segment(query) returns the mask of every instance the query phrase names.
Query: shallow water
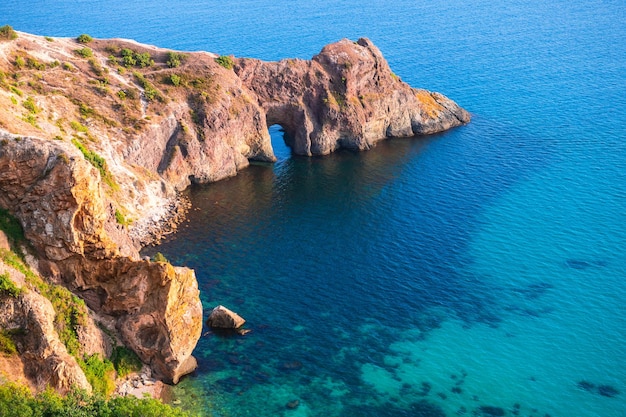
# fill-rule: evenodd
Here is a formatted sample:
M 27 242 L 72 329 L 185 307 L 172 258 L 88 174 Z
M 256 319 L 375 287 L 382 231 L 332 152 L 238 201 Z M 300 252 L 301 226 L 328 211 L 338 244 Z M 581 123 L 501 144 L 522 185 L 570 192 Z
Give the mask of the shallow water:
M 196 350 L 200 368 L 175 389 L 184 406 L 215 416 L 499 416 L 626 416 L 626 282 L 626 112 L 626 4 L 620 1 L 492 2 L 389 2 L 233 1 L 226 7 L 214 1 L 127 2 L 59 1 L 54 8 L 42 1 L 18 2 L 9 0 L 0 4 L 0 16 L 17 29 L 52 36 L 74 36 L 85 32 L 94 36 L 132 38 L 166 47 L 277 59 L 290 56 L 309 58 L 328 42 L 367 35 L 382 49 L 394 72 L 412 85 L 444 92 L 473 113 L 471 124 L 436 136 L 382 142 L 369 153 L 342 152 L 323 158 L 291 157 L 276 126 L 271 131 L 279 163 L 254 165 L 234 178 L 188 190 L 193 206 L 188 222 L 168 242 L 145 253 L 162 252 L 173 262 L 196 268 L 206 313 L 217 304 L 225 304 L 248 319 L 246 336 L 204 335 Z

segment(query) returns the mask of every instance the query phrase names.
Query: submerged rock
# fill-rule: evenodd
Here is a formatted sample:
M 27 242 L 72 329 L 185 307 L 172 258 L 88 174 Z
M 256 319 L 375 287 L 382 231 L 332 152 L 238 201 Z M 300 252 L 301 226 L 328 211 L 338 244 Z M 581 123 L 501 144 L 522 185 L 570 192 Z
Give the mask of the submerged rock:
M 237 329 L 242 326 L 246 322 L 243 318 L 236 313 L 221 305 L 219 305 L 213 309 L 209 316 L 207 320 L 207 325 L 212 328 L 229 329 Z

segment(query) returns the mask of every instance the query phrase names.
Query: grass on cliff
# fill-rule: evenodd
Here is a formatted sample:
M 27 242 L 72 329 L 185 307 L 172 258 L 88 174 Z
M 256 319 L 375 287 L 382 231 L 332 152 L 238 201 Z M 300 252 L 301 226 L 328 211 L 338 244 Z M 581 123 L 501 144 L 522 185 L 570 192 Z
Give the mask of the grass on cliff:
M 54 325 L 59 337 L 64 344 L 71 355 L 78 357 L 80 349 L 80 344 L 78 340 L 77 331 L 78 326 L 85 325 L 87 317 L 87 311 L 84 301 L 74 295 L 66 288 L 62 286 L 49 283 L 30 270 L 15 253 L 4 249 L 0 249 L 0 258 L 3 262 L 24 274 L 29 287 L 39 292 L 52 303 L 55 313 Z
M 0 386 L 0 416 L 9 417 L 104 417 L 191 417 L 191 415 L 153 399 L 140 399 L 133 396 L 117 397 L 108 400 L 99 395 L 89 395 L 85 392 L 80 390 L 72 390 L 65 396 L 61 396 L 49 389 L 34 396 L 26 387 L 13 383 L 5 383 Z
M 112 190 L 117 191 L 119 188 L 118 184 L 115 181 L 109 170 L 107 165 L 106 160 L 96 153 L 88 149 L 78 140 L 75 137 L 72 142 L 81 152 L 87 161 L 91 163 L 95 167 L 99 170 L 102 179 Z
M 0 274 L 0 295 L 6 295 L 10 297 L 17 298 L 24 291 L 20 288 L 18 288 L 10 278 L 8 274 Z

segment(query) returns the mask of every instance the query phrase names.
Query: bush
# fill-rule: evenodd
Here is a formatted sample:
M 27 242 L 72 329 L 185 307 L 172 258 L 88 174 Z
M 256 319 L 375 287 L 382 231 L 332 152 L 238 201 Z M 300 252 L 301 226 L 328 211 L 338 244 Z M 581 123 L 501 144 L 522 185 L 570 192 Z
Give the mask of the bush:
M 0 386 L 0 416 L 7 417 L 59 417 L 63 416 L 82 417 L 191 417 L 189 414 L 153 399 L 142 399 L 132 396 L 114 398 L 107 401 L 99 395 L 89 395 L 83 391 L 74 389 L 63 397 L 49 389 L 35 396 L 24 386 L 13 383 L 8 383 Z
M 93 56 L 93 50 L 87 47 L 83 47 L 85 48 L 78 49 L 74 51 L 76 54 L 84 58 L 88 58 Z
M 115 370 L 112 362 L 106 359 L 102 360 L 98 354 L 95 354 L 78 361 L 81 368 L 83 370 L 88 381 L 92 387 L 95 393 L 100 394 L 107 398 L 115 391 Z
M 220 65 L 225 68 L 229 70 L 233 68 L 234 64 L 234 63 L 233 59 L 229 56 L 222 55 L 214 60 Z
M 167 60 L 166 64 L 171 68 L 175 68 L 180 66 L 184 61 L 186 59 L 187 55 L 181 53 L 173 52 L 168 52 L 167 56 Z
M 111 360 L 120 378 L 122 378 L 133 372 L 137 372 L 141 370 L 142 366 L 142 362 L 135 352 L 123 346 L 116 346 L 113 350 L 111 357 Z
M 19 56 L 16 56 L 14 63 L 14 65 L 19 69 L 23 69 L 26 64 L 26 63 L 23 57 Z
M 150 53 L 146 52 L 144 53 L 136 53 L 135 56 L 137 63 L 141 68 L 149 67 L 153 65 L 154 63 L 153 59 L 151 57 Z
M 164 262 L 168 263 L 169 262 L 165 256 L 160 252 L 157 252 L 152 258 L 153 261 L 156 262 Z
M 93 41 L 93 39 L 90 35 L 86 34 L 81 34 L 76 38 L 77 42 L 81 43 L 86 44 L 92 41 Z
M 117 208 L 115 211 L 115 218 L 117 223 L 123 226 L 127 226 L 131 224 L 132 222 L 131 220 L 126 218 Z
M 10 355 L 14 355 L 17 354 L 17 348 L 13 340 L 9 331 L 5 330 L 0 330 L 0 352 Z
M 3 25 L 5 26 L 0 27 L 0 40 L 12 40 L 17 39 L 18 35 L 12 27 L 8 25 Z
M 36 114 L 40 112 L 40 110 L 37 106 L 32 97 L 28 97 L 22 104 L 22 106 L 31 112 L 31 113 Z
M 175 86 L 179 86 L 181 82 L 181 77 L 175 74 L 171 74 L 170 79 L 171 84 Z

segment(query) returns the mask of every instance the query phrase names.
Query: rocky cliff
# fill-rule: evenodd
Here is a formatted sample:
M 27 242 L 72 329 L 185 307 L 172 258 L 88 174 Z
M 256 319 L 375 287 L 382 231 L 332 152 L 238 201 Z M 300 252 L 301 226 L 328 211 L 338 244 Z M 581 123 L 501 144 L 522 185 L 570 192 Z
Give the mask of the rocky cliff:
M 0 40 L 0 205 L 18 219 L 37 261 L 37 270 L 50 281 L 62 284 L 86 301 L 87 306 L 113 324 L 113 330 L 160 378 L 173 383 L 196 366 L 191 353 L 201 333 L 202 309 L 194 271 L 139 258 L 140 245 L 158 233 L 164 219 L 179 207 L 176 194 L 191 183 L 216 181 L 235 174 L 252 160 L 275 161 L 267 126 L 280 123 L 294 153 L 305 155 L 323 155 L 343 147 L 366 150 L 382 139 L 437 132 L 469 122 L 469 114 L 443 95 L 411 88 L 392 73 L 379 50 L 367 38 L 354 42 L 346 40 L 327 46 L 310 61 L 292 60 L 272 62 L 226 57 L 203 52 L 183 53 L 117 39 L 107 40 L 44 38 L 19 32 L 17 39 Z

